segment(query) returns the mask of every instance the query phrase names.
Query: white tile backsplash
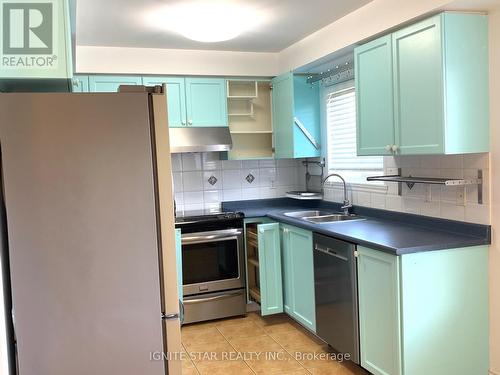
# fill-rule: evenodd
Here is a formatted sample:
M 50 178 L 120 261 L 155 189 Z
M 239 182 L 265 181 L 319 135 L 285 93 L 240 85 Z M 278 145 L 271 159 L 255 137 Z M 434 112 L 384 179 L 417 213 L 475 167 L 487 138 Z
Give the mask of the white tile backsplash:
M 203 154 L 197 153 L 183 153 L 185 154 L 181 154 L 182 162 L 182 169 L 184 172 L 189 171 L 197 171 L 201 170 L 202 166 L 202 160 L 201 155 Z
M 242 168 L 242 162 L 237 160 L 223 160 L 222 163 L 222 168 L 223 170 L 240 169 Z
M 241 189 L 242 187 L 243 178 L 242 173 L 243 175 L 242 170 L 238 169 L 233 169 L 235 170 L 223 170 L 222 176 L 223 180 L 223 188 L 224 190 L 231 189 Z
M 354 204 L 371 207 L 435 217 L 485 224 L 489 223 L 490 196 L 489 187 L 489 153 L 481 154 L 445 155 L 384 157 L 384 169 L 386 174 L 398 174 L 398 168 L 402 168 L 402 174 L 423 177 L 470 178 L 477 178 L 478 168 L 483 170 L 483 204 L 478 204 L 477 186 L 473 185 L 464 187 L 416 184 L 411 190 L 402 183 L 402 196 L 398 196 L 398 183 L 386 183 L 387 191 L 364 192 L 355 190 L 351 194 Z M 341 202 L 343 198 L 341 189 L 336 187 L 325 189 L 325 199 L 330 201 Z
M 220 170 L 222 167 L 222 162 L 223 161 L 219 160 L 219 156 L 218 153 L 203 153 L 202 156 L 202 167 L 204 171 L 213 170 Z
M 195 191 L 191 192 L 184 192 L 184 203 L 185 205 L 190 204 L 199 204 L 204 202 L 203 191 Z
M 224 189 L 223 192 L 223 201 L 232 201 L 241 200 L 242 198 L 242 190 L 240 189 Z
M 304 189 L 305 178 L 301 160 L 291 159 L 271 160 L 273 159 L 236 161 L 230 160 L 219 160 L 219 153 L 185 153 L 185 154 L 172 154 L 175 198 L 178 212 L 196 210 L 194 211 L 214 212 L 220 209 L 220 202 L 225 201 L 284 197 L 287 191 Z M 249 183 L 246 178 L 251 173 L 255 179 Z M 214 177 L 213 184 L 209 184 L 210 177 Z
M 182 182 L 183 190 L 184 192 L 199 191 L 203 190 L 203 175 L 201 171 L 188 171 L 186 172 L 182 172 Z M 174 185 L 174 190 L 175 188 L 175 183 Z
M 172 171 L 174 172 L 178 172 L 182 171 L 182 159 L 181 154 L 173 154 L 171 155 L 172 165 Z

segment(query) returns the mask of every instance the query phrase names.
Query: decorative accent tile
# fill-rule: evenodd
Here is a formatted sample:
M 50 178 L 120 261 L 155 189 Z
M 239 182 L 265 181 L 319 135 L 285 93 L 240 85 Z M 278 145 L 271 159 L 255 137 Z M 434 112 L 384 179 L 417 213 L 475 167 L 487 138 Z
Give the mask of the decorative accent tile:
M 215 185 L 218 180 L 217 179 L 215 176 L 211 175 L 208 179 L 208 181 L 212 186 Z
M 245 177 L 247 178 L 245 178 L 248 183 L 251 184 L 255 179 L 255 177 L 250 173 Z

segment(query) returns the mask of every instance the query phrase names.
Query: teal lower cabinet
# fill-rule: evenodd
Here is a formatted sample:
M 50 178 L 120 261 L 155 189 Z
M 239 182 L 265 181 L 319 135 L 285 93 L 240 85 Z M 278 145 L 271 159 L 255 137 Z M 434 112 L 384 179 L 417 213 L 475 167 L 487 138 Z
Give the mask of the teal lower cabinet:
M 283 312 L 282 272 L 280 242 L 279 224 L 272 222 L 265 218 L 260 219 L 255 219 L 245 220 L 245 244 L 247 264 L 247 279 L 248 299 L 261 305 L 261 315 L 271 315 Z
M 401 342 L 400 319 L 400 293 L 399 280 L 400 258 L 392 255 L 358 246 L 358 286 L 361 365 L 370 372 L 377 375 L 401 375 Z
M 361 365 L 375 375 L 456 375 L 487 374 L 489 365 L 488 282 L 488 246 L 479 246 L 464 248 L 416 253 L 397 256 L 358 246 L 358 281 Z
M 117 92 L 120 85 L 142 85 L 142 76 L 110 76 L 90 75 L 89 78 L 89 92 Z
M 315 312 L 314 277 L 313 250 L 313 245 L 312 232 L 289 225 L 281 224 L 281 246 L 282 260 L 283 286 L 284 308 L 285 312 L 311 331 L 316 332 Z
M 247 269 L 248 300 L 259 303 L 261 307 L 261 315 L 268 315 L 285 312 L 306 328 L 315 333 L 316 328 L 315 313 L 313 246 L 312 232 L 289 225 L 276 223 L 267 218 L 245 219 L 245 229 Z

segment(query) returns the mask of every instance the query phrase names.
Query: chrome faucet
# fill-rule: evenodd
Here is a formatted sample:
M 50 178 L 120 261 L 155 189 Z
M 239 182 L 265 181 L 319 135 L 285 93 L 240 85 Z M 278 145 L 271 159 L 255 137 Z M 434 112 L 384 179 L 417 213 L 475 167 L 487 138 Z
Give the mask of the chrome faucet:
M 343 177 L 338 174 L 334 173 L 330 174 L 323 180 L 322 185 L 323 189 L 327 180 L 331 177 L 337 177 L 341 180 L 343 184 L 344 194 L 344 200 L 343 204 L 341 208 L 344 212 L 345 215 L 350 215 L 349 210 L 352 206 L 352 205 L 348 199 L 347 192 L 346 183 Z

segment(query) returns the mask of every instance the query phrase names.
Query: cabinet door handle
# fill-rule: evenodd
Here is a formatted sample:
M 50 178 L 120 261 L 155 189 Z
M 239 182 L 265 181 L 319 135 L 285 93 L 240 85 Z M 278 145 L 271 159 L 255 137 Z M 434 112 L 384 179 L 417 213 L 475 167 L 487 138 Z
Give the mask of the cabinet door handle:
M 385 147 L 386 151 L 391 151 L 392 150 L 392 146 L 390 145 L 386 145 Z
M 191 125 L 189 126 L 193 125 L 193 121 L 192 120 L 188 120 L 188 125 Z
M 182 126 L 186 126 L 186 122 L 184 121 L 181 122 Z
M 393 145 L 392 147 L 392 151 L 395 153 L 398 151 L 399 147 L 397 145 Z

